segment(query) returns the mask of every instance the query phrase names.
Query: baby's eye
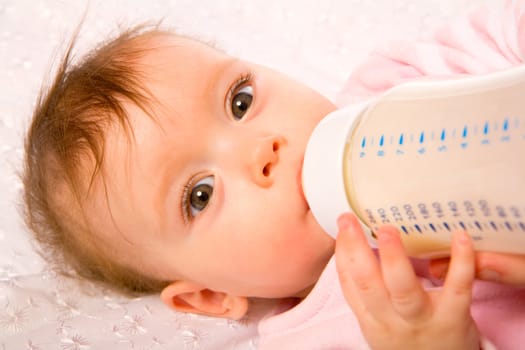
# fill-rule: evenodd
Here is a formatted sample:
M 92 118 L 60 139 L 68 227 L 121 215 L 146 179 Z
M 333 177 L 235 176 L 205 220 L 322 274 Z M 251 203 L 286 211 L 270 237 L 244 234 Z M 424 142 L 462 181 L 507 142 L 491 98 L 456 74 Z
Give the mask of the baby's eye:
M 213 176 L 207 176 L 195 183 L 186 196 L 185 200 L 186 204 L 185 206 L 185 210 L 188 215 L 190 220 L 204 210 L 208 204 L 211 198 L 213 192 L 214 178 Z
M 246 85 L 241 88 L 237 91 L 235 91 L 233 96 L 231 100 L 231 110 L 234 120 L 241 120 L 244 116 L 247 111 L 250 107 L 253 99 L 253 89 L 251 85 Z

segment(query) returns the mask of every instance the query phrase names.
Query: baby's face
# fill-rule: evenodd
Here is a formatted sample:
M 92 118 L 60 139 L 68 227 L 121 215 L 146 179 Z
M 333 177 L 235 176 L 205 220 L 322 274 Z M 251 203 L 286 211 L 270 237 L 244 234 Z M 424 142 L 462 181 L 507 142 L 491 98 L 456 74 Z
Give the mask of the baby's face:
M 149 275 L 166 280 L 188 280 L 215 290 L 241 296 L 276 297 L 293 296 L 314 284 L 333 251 L 334 243 L 322 230 L 313 217 L 301 190 L 301 169 L 306 142 L 316 123 L 335 108 L 328 100 L 305 86 L 267 68 L 235 59 L 198 42 L 174 36 L 151 38 L 154 49 L 142 60 L 146 65 L 144 85 L 154 94 L 153 111 L 156 121 L 132 104 L 126 105 L 135 139 L 130 144 L 117 126 L 107 134 L 105 172 L 109 211 L 101 185 L 96 189 L 92 220 L 108 250 L 123 263 L 134 266 Z

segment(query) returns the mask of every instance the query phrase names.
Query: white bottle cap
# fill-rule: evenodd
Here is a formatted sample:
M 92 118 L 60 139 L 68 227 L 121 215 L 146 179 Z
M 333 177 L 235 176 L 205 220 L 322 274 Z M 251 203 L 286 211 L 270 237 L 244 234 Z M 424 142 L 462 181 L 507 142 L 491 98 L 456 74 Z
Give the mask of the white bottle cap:
M 355 123 L 371 102 L 367 101 L 334 111 L 326 116 L 314 129 L 306 146 L 302 174 L 302 181 L 303 189 L 306 199 L 315 218 L 322 228 L 331 236 L 335 238 L 338 232 L 337 219 L 343 213 L 352 211 L 347 199 L 344 178 L 343 159 L 347 143 Z

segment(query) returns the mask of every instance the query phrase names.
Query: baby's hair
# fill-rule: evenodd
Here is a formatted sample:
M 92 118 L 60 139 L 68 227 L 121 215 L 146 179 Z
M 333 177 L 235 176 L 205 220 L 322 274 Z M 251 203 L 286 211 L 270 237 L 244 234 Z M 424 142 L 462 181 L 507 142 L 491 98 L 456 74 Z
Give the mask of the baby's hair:
M 71 270 L 77 275 L 106 284 L 128 293 L 158 292 L 168 283 L 148 277 L 136 270 L 117 263 L 108 247 L 102 247 L 94 233 L 98 228 L 92 226 L 83 207 L 95 178 L 102 175 L 106 132 L 110 126 L 119 125 L 129 138 L 133 137 L 124 103 L 133 103 L 149 115 L 151 96 L 144 87 L 140 60 L 152 48 L 144 44 L 148 38 L 169 33 L 151 25 L 141 25 L 125 31 L 91 51 L 78 63 L 73 63 L 73 53 L 78 34 L 74 35 L 61 61 L 54 79 L 48 88 L 41 90 L 25 140 L 25 160 L 23 173 L 25 221 L 39 244 L 39 252 L 62 273 L 70 275 Z

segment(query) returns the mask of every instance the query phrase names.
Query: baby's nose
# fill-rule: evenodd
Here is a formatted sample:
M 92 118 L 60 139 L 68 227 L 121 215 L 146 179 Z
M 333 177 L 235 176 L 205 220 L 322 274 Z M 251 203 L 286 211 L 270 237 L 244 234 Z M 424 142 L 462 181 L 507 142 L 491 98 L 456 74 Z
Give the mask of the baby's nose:
M 284 138 L 277 136 L 268 136 L 257 141 L 253 155 L 253 161 L 251 169 L 252 176 L 256 184 L 262 187 L 267 187 L 271 186 L 274 180 L 274 176 L 275 168 L 279 161 L 279 155 L 281 147 L 284 145 Z

